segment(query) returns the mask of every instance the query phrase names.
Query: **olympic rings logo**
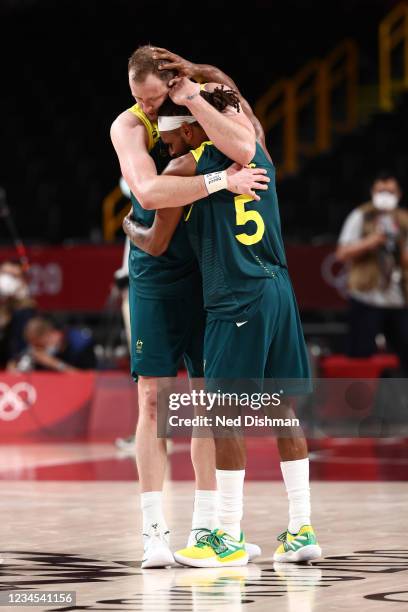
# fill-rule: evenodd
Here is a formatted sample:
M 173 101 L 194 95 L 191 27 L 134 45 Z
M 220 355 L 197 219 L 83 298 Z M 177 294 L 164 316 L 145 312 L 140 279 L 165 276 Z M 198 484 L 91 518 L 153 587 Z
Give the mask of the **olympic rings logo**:
M 21 414 L 35 403 L 37 398 L 37 393 L 34 387 L 28 383 L 24 382 L 20 382 L 10 387 L 7 384 L 0 382 L 0 420 L 7 421 L 11 421 L 17 419 Z

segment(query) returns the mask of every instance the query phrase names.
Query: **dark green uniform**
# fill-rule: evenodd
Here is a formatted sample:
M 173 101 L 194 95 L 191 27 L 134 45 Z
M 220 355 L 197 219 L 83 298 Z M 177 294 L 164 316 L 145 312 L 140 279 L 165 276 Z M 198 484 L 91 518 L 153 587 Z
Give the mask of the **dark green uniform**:
M 185 219 L 190 241 L 199 261 L 203 280 L 204 301 L 207 317 L 204 351 L 205 375 L 207 379 L 306 379 L 305 384 L 299 383 L 299 393 L 309 389 L 310 368 L 298 311 L 287 268 L 281 232 L 278 204 L 275 186 L 275 169 L 264 153 L 258 144 L 252 164 L 266 168 L 271 179 L 268 190 L 260 192 L 261 200 L 257 202 L 246 196 L 237 196 L 225 190 L 214 193 L 186 208 Z M 208 141 L 192 152 L 197 164 L 197 175 L 226 169 L 232 162 Z
M 129 258 L 129 298 L 131 329 L 131 372 L 136 381 L 138 375 L 159 377 L 176 376 L 180 361 L 183 356 L 191 377 L 203 377 L 203 347 L 205 316 L 202 299 L 201 277 L 196 258 L 189 243 L 184 222 L 181 220 L 165 253 L 158 257 L 153 257 L 131 244 Z M 136 104 L 131 110 L 145 125 L 149 138 L 149 152 L 155 163 L 158 174 L 162 171 L 171 159 L 161 145 L 156 124 L 151 122 Z M 132 193 L 131 198 L 135 220 L 149 228 L 153 223 L 156 211 L 144 210 Z

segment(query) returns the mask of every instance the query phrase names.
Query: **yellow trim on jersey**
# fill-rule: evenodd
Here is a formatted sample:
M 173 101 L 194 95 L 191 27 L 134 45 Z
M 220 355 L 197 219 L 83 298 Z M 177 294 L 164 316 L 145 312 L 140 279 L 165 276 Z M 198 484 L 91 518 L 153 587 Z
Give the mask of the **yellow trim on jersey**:
M 150 120 L 140 107 L 139 104 L 135 104 L 135 105 L 128 109 L 128 110 L 138 118 L 139 118 L 146 128 L 148 135 L 149 142 L 148 143 L 148 150 L 151 151 L 159 139 L 160 134 L 159 133 L 157 121 L 153 122 Z
M 199 147 L 194 150 L 189 151 L 192 153 L 192 154 L 196 162 L 198 163 L 200 159 L 204 152 L 206 146 L 208 145 L 212 146 L 214 142 L 210 141 L 204 141 Z
M 205 85 L 206 87 L 207 83 L 203 83 L 201 84 L 200 85 L 200 91 L 205 90 Z
M 190 206 L 190 207 L 188 211 L 187 215 L 184 216 L 184 221 L 186 222 L 188 221 L 193 209 L 194 205 L 194 203 L 193 202 Z

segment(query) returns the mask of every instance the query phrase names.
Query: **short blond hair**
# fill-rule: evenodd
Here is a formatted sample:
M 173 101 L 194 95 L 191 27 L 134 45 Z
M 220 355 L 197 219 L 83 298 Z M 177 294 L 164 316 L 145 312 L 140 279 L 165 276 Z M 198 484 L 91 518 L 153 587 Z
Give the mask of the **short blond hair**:
M 143 82 L 149 74 L 153 74 L 166 83 L 176 76 L 177 76 L 177 71 L 173 70 L 159 70 L 160 60 L 153 59 L 154 47 L 150 45 L 144 45 L 139 47 L 133 52 L 128 61 L 128 72 L 131 76 L 131 79 L 136 82 Z

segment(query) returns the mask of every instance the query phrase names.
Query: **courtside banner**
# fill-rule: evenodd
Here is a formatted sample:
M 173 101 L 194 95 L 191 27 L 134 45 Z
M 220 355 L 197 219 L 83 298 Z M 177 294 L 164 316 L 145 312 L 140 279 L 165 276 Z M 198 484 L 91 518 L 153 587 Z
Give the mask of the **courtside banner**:
M 105 308 L 113 282 L 114 272 L 122 266 L 123 246 L 119 245 L 80 245 L 76 246 L 57 246 L 49 247 L 35 246 L 27 248 L 27 253 L 30 264 L 28 271 L 28 278 L 31 297 L 35 297 L 40 309 L 56 311 L 89 311 L 96 312 L 101 311 Z M 0 248 L 0 262 L 15 258 L 15 251 L 10 248 Z
M 188 436 L 225 438 L 240 436 L 261 436 L 322 438 L 327 436 L 352 438 L 408 436 L 408 379 L 401 378 L 358 379 L 354 378 L 295 379 L 235 380 L 195 379 L 158 379 L 158 437 L 184 437 Z
M 38 372 L 15 374 L 0 371 L 0 439 L 4 442 L 51 442 L 88 440 L 112 441 L 119 437 L 126 437 L 134 432 L 137 418 L 137 399 L 136 386 L 127 374 L 120 372 L 105 372 L 86 371 L 69 373 Z
M 0 435 L 3 441 L 10 439 L 44 440 L 58 438 L 82 437 L 86 435 L 95 383 L 95 374 L 91 372 L 64 374 L 42 372 L 16 375 L 1 372 L 0 377 Z
M 114 271 L 122 266 L 123 244 L 107 245 L 47 246 L 33 246 L 26 249 L 30 265 L 28 273 L 29 277 L 30 292 L 42 310 L 77 311 L 102 311 L 106 305 L 113 282 Z M 286 250 L 290 274 L 300 309 L 331 309 L 340 310 L 345 308 L 346 274 L 344 267 L 335 261 L 333 245 L 312 246 L 304 245 L 287 245 Z M 11 248 L 0 248 L 0 262 L 16 258 L 15 250 Z M 307 262 L 308 274 L 304 274 L 304 262 Z

